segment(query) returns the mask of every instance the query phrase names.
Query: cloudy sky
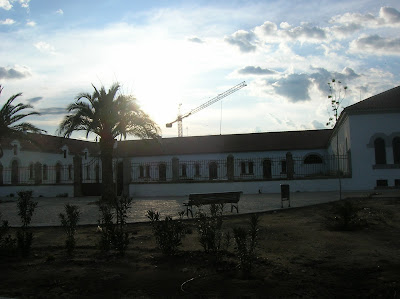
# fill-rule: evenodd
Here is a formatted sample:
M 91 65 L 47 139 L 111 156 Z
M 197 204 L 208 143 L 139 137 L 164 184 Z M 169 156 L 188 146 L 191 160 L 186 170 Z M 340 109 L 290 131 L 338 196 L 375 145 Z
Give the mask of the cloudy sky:
M 245 133 L 326 128 L 326 123 L 329 117 L 328 82 L 334 77 L 349 88 L 343 104 L 347 106 L 375 94 L 400 85 L 400 4 L 399 0 L 327 1 L 323 0 L 291 1 L 193 1 L 51 0 L 0 0 L 0 83 L 4 88 L 0 101 L 2 105 L 13 93 L 24 92 L 19 101 L 32 104 L 43 115 L 30 118 L 31 122 L 53 134 L 66 112 L 65 108 L 79 92 L 93 92 L 91 84 L 108 87 L 114 82 L 119 81 L 123 93 L 135 95 L 142 107 L 160 126 L 164 137 L 177 137 L 177 126 L 165 129 L 165 124 L 176 119 L 179 103 L 184 114 L 244 80 L 247 86 L 209 107 L 183 120 L 184 136 Z

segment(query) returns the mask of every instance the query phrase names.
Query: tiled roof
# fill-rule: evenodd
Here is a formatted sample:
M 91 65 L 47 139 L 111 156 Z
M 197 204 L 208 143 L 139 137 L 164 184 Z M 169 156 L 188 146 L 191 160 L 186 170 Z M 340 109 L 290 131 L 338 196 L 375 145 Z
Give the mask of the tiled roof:
M 285 132 L 258 133 L 250 134 L 218 135 L 190 137 L 168 138 L 157 140 L 131 140 L 119 142 L 115 152 L 119 157 L 138 156 L 155 156 L 164 155 L 197 154 L 219 153 L 238 152 L 270 151 L 283 150 L 287 151 L 304 149 L 308 150 L 326 148 L 331 134 L 332 130 L 326 130 L 293 131 Z
M 21 150 L 32 151 L 38 151 L 50 153 L 63 153 L 61 148 L 65 145 L 67 145 L 70 153 L 73 154 L 79 154 L 83 152 L 83 150 L 87 148 L 92 155 L 98 152 L 98 146 L 96 143 L 88 141 L 73 139 L 66 138 L 43 134 L 35 134 L 27 133 L 25 139 L 19 140 L 21 146 Z M 0 141 L 4 149 L 5 148 L 11 148 L 11 143 L 14 139 L 5 138 Z
M 400 86 L 393 88 L 354 104 L 350 106 L 346 107 L 344 111 L 348 113 L 357 112 L 370 112 L 389 111 L 395 109 L 400 109 Z

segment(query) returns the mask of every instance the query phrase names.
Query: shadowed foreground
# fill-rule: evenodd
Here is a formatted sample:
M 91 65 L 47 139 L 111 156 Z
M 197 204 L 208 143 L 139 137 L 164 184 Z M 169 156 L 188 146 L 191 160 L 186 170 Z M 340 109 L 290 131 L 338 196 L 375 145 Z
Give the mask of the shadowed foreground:
M 129 224 L 130 242 L 126 255 L 122 257 L 112 254 L 103 254 L 95 246 L 100 237 L 95 226 L 79 227 L 77 233 L 77 248 L 72 258 L 67 258 L 63 245 L 65 237 L 61 227 L 50 227 L 34 228 L 33 252 L 29 258 L 1 257 L 0 266 L 0 296 L 15 297 L 62 297 L 101 298 L 178 296 L 193 297 L 318 297 L 322 298 L 345 297 L 373 297 L 396 298 L 400 293 L 400 198 L 382 199 L 355 199 L 351 200 L 360 210 L 359 214 L 363 221 L 362 227 L 351 231 L 337 231 L 327 228 L 327 217 L 332 216 L 333 203 L 261 213 L 259 239 L 257 250 L 258 258 L 251 278 L 243 279 L 237 266 L 233 242 L 219 263 L 213 255 L 204 253 L 198 241 L 197 231 L 193 220 L 186 221 L 192 233 L 186 236 L 178 254 L 170 258 L 163 256 L 156 246 L 149 223 Z M 247 225 L 249 215 L 224 216 L 223 230 L 229 230 L 233 227 Z

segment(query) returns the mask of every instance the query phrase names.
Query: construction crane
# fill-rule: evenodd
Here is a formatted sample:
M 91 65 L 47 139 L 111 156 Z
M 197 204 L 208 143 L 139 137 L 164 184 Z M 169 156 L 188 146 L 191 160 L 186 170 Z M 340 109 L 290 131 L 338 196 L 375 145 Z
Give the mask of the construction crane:
M 178 137 L 182 137 L 183 135 L 182 120 L 183 119 L 193 114 L 198 112 L 211 105 L 231 94 L 246 86 L 247 86 L 246 82 L 244 81 L 239 84 L 229 89 L 213 98 L 187 113 L 183 114 L 181 114 L 180 109 L 181 104 L 179 104 L 178 115 L 178 116 L 175 120 L 171 122 L 166 124 L 166 128 L 171 128 L 173 123 L 178 122 Z

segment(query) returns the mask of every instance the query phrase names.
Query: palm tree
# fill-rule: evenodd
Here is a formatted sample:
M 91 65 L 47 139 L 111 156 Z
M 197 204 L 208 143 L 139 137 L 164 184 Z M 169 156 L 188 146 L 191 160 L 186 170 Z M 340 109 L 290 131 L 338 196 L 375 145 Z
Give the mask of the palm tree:
M 13 101 L 17 98 L 23 94 L 21 92 L 10 97 L 7 101 L 2 107 L 0 111 L 0 140 L 6 137 L 8 138 L 21 139 L 27 139 L 25 132 L 36 133 L 41 133 L 46 131 L 40 129 L 30 123 L 26 122 L 21 122 L 21 120 L 28 116 L 33 115 L 40 115 L 40 113 L 33 111 L 26 113 L 19 113 L 27 109 L 34 108 L 30 105 L 19 103 L 13 106 Z M 0 96 L 3 89 L 0 84 Z M 2 149 L 0 144 L 0 154 L 2 153 Z
M 151 120 L 149 116 L 141 110 L 134 97 L 129 95 L 117 95 L 120 85 L 116 83 L 110 87 L 107 93 L 103 85 L 99 90 L 93 85 L 94 90 L 93 94 L 85 93 L 78 94 L 74 103 L 71 104 L 67 107 L 68 113 L 60 124 L 58 130 L 59 135 L 69 138 L 74 131 L 85 131 L 88 139 L 89 133 L 93 133 L 100 137 L 99 141 L 101 154 L 102 166 L 102 174 L 103 190 L 102 199 L 108 201 L 116 197 L 113 188 L 112 166 L 113 148 L 115 141 L 118 136 L 125 139 L 128 136 L 135 136 L 141 138 L 155 138 L 159 136 L 160 129 L 155 122 Z

